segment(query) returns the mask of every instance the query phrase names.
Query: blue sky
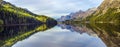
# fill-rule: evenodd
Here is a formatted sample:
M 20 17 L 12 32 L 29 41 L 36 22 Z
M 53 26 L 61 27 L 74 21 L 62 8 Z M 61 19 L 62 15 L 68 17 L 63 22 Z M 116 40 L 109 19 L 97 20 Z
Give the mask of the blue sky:
M 57 18 L 58 18 L 64 15 L 68 15 L 69 13 L 74 12 L 81 10 L 85 10 L 84 11 L 90 8 L 97 7 L 100 5 L 103 0 L 4 0 L 7 1 L 19 7 L 26 8 L 34 13 L 41 15 L 46 15 L 50 17 Z

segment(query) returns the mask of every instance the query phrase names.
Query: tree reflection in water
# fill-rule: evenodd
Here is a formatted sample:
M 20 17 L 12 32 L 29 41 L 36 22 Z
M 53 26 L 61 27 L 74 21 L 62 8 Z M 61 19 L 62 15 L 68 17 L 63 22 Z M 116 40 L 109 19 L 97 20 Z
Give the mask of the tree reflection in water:
M 50 29 L 51 26 L 51 28 L 55 25 L 50 26 L 50 24 L 48 28 L 48 25 L 44 24 L 42 25 L 24 25 L 10 26 L 0 26 L 0 47 L 10 47 L 18 41 L 22 40 L 28 37 L 37 32 L 42 31 L 49 29 Z

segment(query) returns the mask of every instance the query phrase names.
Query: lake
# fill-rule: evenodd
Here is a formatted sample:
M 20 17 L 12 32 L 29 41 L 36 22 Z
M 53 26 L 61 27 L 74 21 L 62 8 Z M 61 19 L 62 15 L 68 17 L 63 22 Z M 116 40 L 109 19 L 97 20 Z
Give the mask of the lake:
M 93 24 L 95 25 L 87 24 L 66 24 L 68 25 L 64 24 L 59 24 L 55 26 L 49 26 L 44 24 L 39 26 L 37 25 L 31 25 L 15 26 L 1 26 L 0 29 L 0 46 L 3 47 L 119 47 L 120 45 L 120 33 L 119 35 L 120 31 L 120 26 L 112 24 Z

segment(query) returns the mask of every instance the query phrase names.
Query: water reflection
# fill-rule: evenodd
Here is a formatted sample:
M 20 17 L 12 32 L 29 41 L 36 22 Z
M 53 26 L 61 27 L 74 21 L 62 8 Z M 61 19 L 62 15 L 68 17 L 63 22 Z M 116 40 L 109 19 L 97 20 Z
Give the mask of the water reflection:
M 87 27 L 91 29 L 98 34 L 98 35 L 102 40 L 102 42 L 103 40 L 105 44 L 109 47 L 119 47 L 120 45 L 120 25 L 114 24 L 103 24 L 98 23 L 94 24 L 86 24 Z
M 95 34 L 97 34 L 99 36 L 99 38 L 101 38 L 102 40 L 107 45 L 107 47 L 119 47 L 120 46 L 120 25 L 119 24 L 110 24 L 110 23 L 95 23 L 95 24 L 72 24 L 72 26 L 74 26 L 76 29 L 72 28 L 77 31 L 77 30 L 82 31 L 82 33 L 86 33 L 93 36 L 96 36 Z M 81 34 L 81 32 L 79 32 Z M 81 26 L 84 25 L 84 26 Z M 83 27 L 81 28 L 81 27 Z M 78 28 L 77 27 L 78 27 Z M 76 29 L 77 29 L 77 30 Z M 94 34 L 94 35 L 93 35 Z
M 81 25 L 70 25 L 60 24 L 57 26 L 59 26 L 63 29 L 67 29 L 73 32 L 77 32 L 81 34 L 85 33 L 91 36 L 97 37 L 97 34 L 90 29 L 85 26 Z
M 0 26 L 0 47 L 10 47 L 18 41 L 20 41 L 26 38 L 39 31 L 43 31 L 49 29 L 46 24 L 42 24 L 44 25 L 24 25 L 10 26 Z M 52 27 L 53 27 L 53 26 L 52 25 Z
M 73 25 L 60 24 L 56 26 L 55 27 L 50 29 L 49 27 L 53 27 L 54 26 L 50 26 L 48 25 L 45 24 L 41 25 L 31 25 L 15 26 L 0 26 L 0 46 L 3 47 L 119 47 L 120 45 L 120 30 L 119 32 L 120 27 L 119 25 L 111 24 L 71 24 Z M 50 30 L 47 30 L 48 29 Z
M 59 25 L 51 29 L 47 30 L 44 32 L 39 32 L 35 34 L 24 40 L 18 42 L 11 47 L 106 47 L 106 46 L 103 42 L 97 35 L 98 34 L 96 34 L 90 29 L 88 29 L 88 28 L 81 25 L 82 26 L 74 26 L 62 24 Z

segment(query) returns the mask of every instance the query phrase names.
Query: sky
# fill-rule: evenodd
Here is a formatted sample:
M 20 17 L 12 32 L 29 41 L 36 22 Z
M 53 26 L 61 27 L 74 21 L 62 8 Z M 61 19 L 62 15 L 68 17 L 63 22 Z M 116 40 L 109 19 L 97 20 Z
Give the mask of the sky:
M 62 16 L 68 15 L 69 14 L 73 12 L 78 12 L 76 11 L 83 10 L 84 11 L 90 8 L 97 7 L 100 5 L 103 0 L 4 0 L 7 1 L 19 7 L 25 8 L 36 14 L 49 16 L 50 17 L 56 18 L 56 19 L 61 17 Z

